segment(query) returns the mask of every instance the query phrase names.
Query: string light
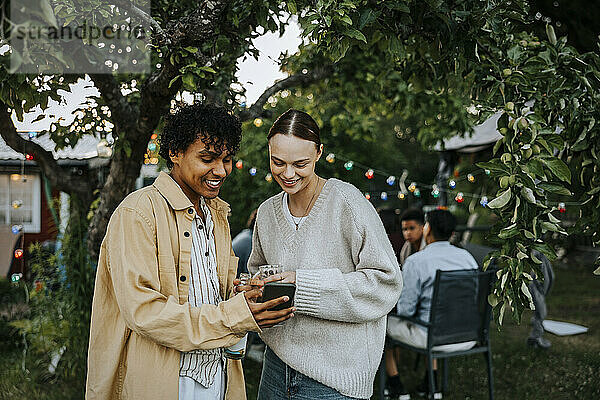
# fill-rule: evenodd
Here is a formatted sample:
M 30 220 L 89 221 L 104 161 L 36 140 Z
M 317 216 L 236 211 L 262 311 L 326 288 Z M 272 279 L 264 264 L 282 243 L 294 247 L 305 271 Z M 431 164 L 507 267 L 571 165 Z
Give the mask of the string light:
M 157 147 L 155 143 L 151 142 L 150 144 L 149 142 L 148 149 L 151 151 L 155 151 Z
M 344 168 L 349 171 L 353 169 L 353 163 L 354 165 L 353 161 L 349 161 L 344 164 Z
M 23 249 L 16 249 L 14 253 L 14 257 L 17 259 L 18 259 L 22 258 L 24 253 Z
M 270 182 L 268 183 L 272 182 L 273 178 L 272 179 L 272 175 L 271 173 L 267 173 L 265 177 L 265 181 Z
M 449 186 L 452 190 L 453 189 L 456 187 L 456 181 L 454 180 L 450 180 L 449 182 Z
M 25 154 L 25 159 L 29 161 L 30 161 L 34 160 L 34 156 L 31 154 Z
M 30 140 L 36 138 L 37 136 L 37 132 L 28 132 L 28 136 Z
M 249 169 L 249 172 L 251 176 L 255 176 L 257 172 L 257 169 L 254 167 L 253 167 Z
M 371 199 L 371 195 L 369 193 L 365 193 L 365 197 L 368 201 L 369 200 Z
M 335 161 L 335 154 L 333 153 L 329 153 L 326 157 L 326 161 L 330 163 L 334 163 Z
M 456 195 L 455 200 L 458 203 L 463 203 L 464 201 L 464 194 L 461 192 L 460 192 Z
M 243 162 L 242 160 L 238 160 L 236 163 L 236 168 L 238 169 L 242 169 L 243 167 Z
M 470 174 L 468 174 L 467 177 L 468 181 L 472 183 L 476 180 L 475 179 L 474 175 Z
M 485 174 L 489 176 L 491 172 L 489 169 L 486 169 L 484 170 Z
M 431 193 L 434 198 L 438 198 L 440 195 L 440 191 L 437 185 L 434 184 L 432 187 L 432 191 Z
M 408 190 L 413 193 L 417 190 L 417 188 L 416 184 L 417 183 L 413 182 L 409 185 Z
M 369 169 L 365 174 L 365 175 L 367 178 L 368 179 L 372 179 L 374 176 L 374 171 L 373 169 Z
M 404 200 L 405 198 L 405 194 L 401 192 L 399 192 L 397 196 L 399 198 L 397 199 Z
M 558 205 L 558 209 L 560 213 L 565 213 L 566 211 L 566 207 L 564 202 L 560 202 Z
M 415 197 L 420 197 L 421 193 L 419 189 L 417 189 L 419 188 L 415 189 L 414 194 Z
M 480 202 L 481 206 L 486 207 L 488 203 L 488 199 L 487 196 L 482 196 L 482 199 L 481 197 Z
M 19 181 L 21 179 L 21 175 L 19 174 L 11 174 L 10 177 L 11 181 Z
M 15 200 L 12 202 L 12 206 L 15 210 L 16 209 L 20 208 L 23 204 L 23 201 L 21 200 Z
M 388 196 L 387 192 L 382 192 L 380 196 L 381 198 L 381 200 L 386 201 L 387 201 L 388 197 Z
M 255 121 L 253 122 L 256 127 L 261 127 L 263 124 L 263 120 L 261 118 L 257 118 L 253 120 Z
M 396 180 L 396 177 L 394 176 L 390 176 L 386 179 L 386 183 L 390 186 L 393 186 Z
M 155 132 L 154 134 L 151 135 L 151 140 L 156 140 L 158 136 Z
M 16 235 L 20 233 L 23 229 L 23 226 L 21 225 L 13 225 L 11 228 L 12 233 Z

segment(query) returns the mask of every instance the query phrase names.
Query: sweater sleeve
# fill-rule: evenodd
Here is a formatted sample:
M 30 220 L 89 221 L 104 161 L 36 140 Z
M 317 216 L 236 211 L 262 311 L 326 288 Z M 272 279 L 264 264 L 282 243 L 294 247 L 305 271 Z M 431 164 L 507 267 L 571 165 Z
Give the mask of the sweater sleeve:
M 351 247 L 345 250 L 353 253 L 352 257 L 355 262 L 355 271 L 346 273 L 337 268 L 309 270 L 301 269 L 296 271 L 296 286 L 295 304 L 298 313 L 304 314 L 319 318 L 344 322 L 363 323 L 383 317 L 395 306 L 402 289 L 402 278 L 397 260 L 382 223 L 374 208 L 363 196 L 350 196 L 347 204 L 354 224 L 351 234 Z
M 160 291 L 161 283 L 158 259 L 156 253 L 155 228 L 150 220 L 134 208 L 121 208 L 113 215 L 106 237 L 105 242 L 113 290 L 119 309 L 126 324 L 132 331 L 161 345 L 181 351 L 190 351 L 198 349 L 209 349 L 229 346 L 235 344 L 248 331 L 260 331 L 242 294 L 236 296 L 217 305 L 205 304 L 200 307 L 192 307 L 188 302 L 181 304 L 172 296 L 167 297 Z
M 266 261 L 261 244 L 260 237 L 260 227 L 259 220 L 261 212 L 261 206 L 257 214 L 256 222 L 254 227 L 254 231 L 252 235 L 252 249 L 250 255 L 248 259 L 247 267 L 250 274 L 254 275 L 258 270 L 259 266 L 267 264 Z

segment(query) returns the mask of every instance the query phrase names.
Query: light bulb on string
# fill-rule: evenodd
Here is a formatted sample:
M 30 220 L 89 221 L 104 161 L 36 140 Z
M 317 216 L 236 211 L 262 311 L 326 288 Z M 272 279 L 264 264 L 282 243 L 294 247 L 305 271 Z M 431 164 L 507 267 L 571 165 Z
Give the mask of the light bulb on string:
M 486 169 L 484 170 L 485 174 L 489 176 L 491 172 L 489 169 Z
M 256 118 L 253 123 L 257 127 L 261 127 L 263 124 L 263 120 L 260 118 Z
M 386 201 L 387 201 L 388 197 L 388 196 L 387 192 L 382 192 L 380 196 L 381 198 L 381 200 Z
M 374 170 L 372 169 L 370 169 L 366 171 L 365 175 L 367 178 L 368 179 L 373 179 L 374 175 Z
M 480 202 L 481 206 L 486 207 L 488 203 L 488 199 L 487 196 L 482 196 L 482 199 L 481 197 Z
M 434 184 L 432 187 L 432 191 L 431 194 L 434 198 L 438 198 L 440 195 L 440 191 L 438 187 Z
M 12 202 L 12 206 L 15 210 L 16 209 L 20 208 L 23 204 L 23 201 L 21 200 L 15 200 Z
M 11 232 L 16 235 L 20 233 L 23 229 L 23 226 L 21 225 L 13 225 L 11 228 Z
M 151 142 L 151 143 L 148 144 L 148 149 L 151 151 L 155 151 L 157 147 L 156 143 Z
M 399 198 L 397 199 L 404 200 L 406 196 L 403 192 L 399 192 L 397 196 Z
M 272 175 L 271 173 L 267 173 L 265 177 L 265 181 L 270 182 L 268 183 L 272 182 Z
M 158 135 L 155 133 L 151 135 L 151 140 L 153 140 L 157 139 Z
M 249 172 L 251 176 L 255 176 L 257 172 L 257 169 L 254 167 L 253 167 L 249 169 Z
M 417 183 L 413 182 L 409 185 L 408 190 L 413 193 L 417 190 L 417 188 L 416 184 Z
M 365 193 L 365 197 L 368 201 L 369 200 L 371 199 L 371 195 L 369 193 Z
M 243 167 L 243 162 L 242 160 L 238 160 L 235 165 L 237 169 L 242 169 Z
M 24 253 L 23 249 L 16 249 L 14 253 L 14 257 L 17 259 L 18 259 L 22 258 Z
M 468 181 L 472 183 L 476 180 L 475 179 L 474 175 L 470 174 L 468 174 L 467 177 Z
M 353 169 L 353 163 L 354 165 L 353 161 L 349 161 L 344 164 L 344 168 L 349 171 Z
M 560 213 L 566 213 L 566 206 L 564 202 L 560 202 L 558 205 L 558 209 Z
M 453 189 L 456 187 L 456 181 L 454 180 L 450 180 L 449 183 L 449 187 Z
M 326 157 L 326 161 L 330 163 L 334 163 L 335 161 L 335 154 L 333 153 L 329 153 Z
M 390 186 L 393 186 L 395 184 L 396 178 L 395 176 L 390 176 L 386 179 L 386 183 Z
M 464 194 L 461 192 L 460 192 L 456 195 L 455 200 L 458 203 L 463 203 L 464 201 Z
M 419 189 L 417 189 L 419 188 L 415 189 L 414 194 L 415 197 L 420 197 L 421 193 Z
M 30 161 L 34 160 L 34 156 L 33 155 L 28 153 L 29 154 L 25 154 L 25 158 L 26 160 Z
M 28 131 L 28 135 L 29 139 L 35 139 L 33 138 L 37 137 L 37 132 L 30 131 L 29 133 Z

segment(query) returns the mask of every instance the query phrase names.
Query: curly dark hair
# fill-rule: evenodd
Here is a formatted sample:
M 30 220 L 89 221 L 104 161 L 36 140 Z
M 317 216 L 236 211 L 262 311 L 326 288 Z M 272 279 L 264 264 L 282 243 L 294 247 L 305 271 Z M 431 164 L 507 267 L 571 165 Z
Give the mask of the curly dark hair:
M 239 150 L 242 134 L 241 123 L 238 117 L 229 112 L 226 108 L 217 105 L 197 103 L 183 107 L 166 117 L 164 128 L 159 141 L 160 147 L 159 154 L 166 162 L 168 167 L 172 168 L 173 164 L 170 158 L 170 153 L 185 152 L 189 146 L 199 138 L 203 136 L 202 141 L 207 146 L 214 145 L 216 151 L 226 151 L 233 156 Z

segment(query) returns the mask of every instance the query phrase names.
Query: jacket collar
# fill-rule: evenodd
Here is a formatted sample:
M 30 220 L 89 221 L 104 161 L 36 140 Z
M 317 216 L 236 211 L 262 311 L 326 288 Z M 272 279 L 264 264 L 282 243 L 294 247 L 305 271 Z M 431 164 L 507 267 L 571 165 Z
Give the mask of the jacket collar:
M 175 180 L 168 174 L 164 172 L 160 172 L 153 185 L 167 201 L 174 210 L 181 210 L 194 206 L 190 200 L 185 194 Z M 213 199 L 205 199 L 207 206 L 213 210 L 228 212 L 230 209 L 229 204 L 217 197 Z

